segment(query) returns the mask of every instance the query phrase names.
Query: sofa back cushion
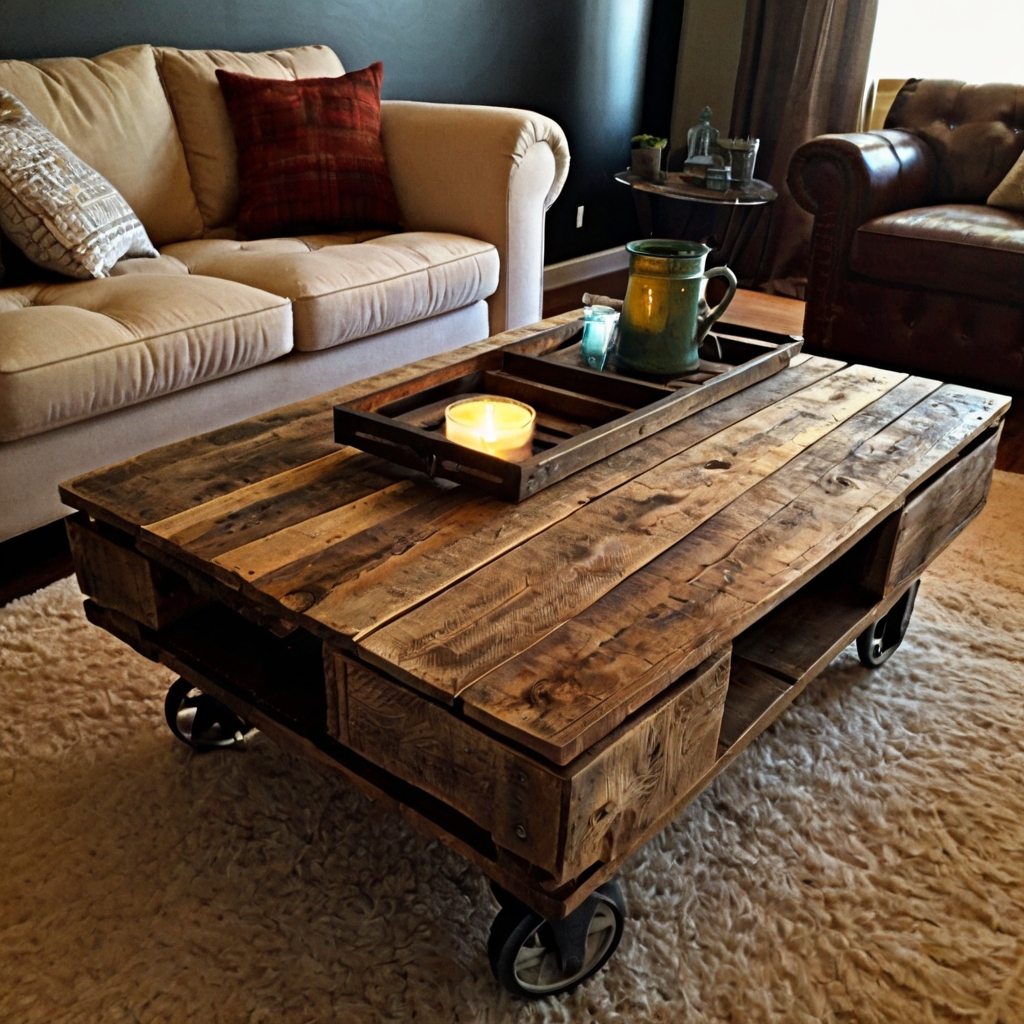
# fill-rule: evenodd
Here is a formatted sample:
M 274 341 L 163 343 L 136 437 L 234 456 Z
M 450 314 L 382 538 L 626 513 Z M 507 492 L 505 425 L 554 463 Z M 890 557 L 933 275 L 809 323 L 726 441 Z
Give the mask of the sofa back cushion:
M 183 148 L 157 72 L 154 52 L 151 46 L 132 46 L 91 59 L 63 58 L 33 62 L 0 61 L 0 86 L 17 96 L 40 122 L 71 149 L 73 153 L 107 179 L 130 204 L 155 245 L 199 237 L 203 226 L 189 179 Z
M 161 73 L 184 146 L 185 156 L 206 234 L 223 234 L 237 219 L 239 201 L 236 145 L 226 105 L 216 75 L 218 69 L 268 79 L 285 79 L 337 77 L 344 73 L 340 60 L 328 46 L 314 45 L 270 52 L 249 54 L 214 50 L 185 50 L 159 47 L 156 51 Z
M 983 203 L 1009 171 L 1024 149 L 1024 86 L 1005 84 L 968 85 L 960 81 L 911 79 L 900 90 L 886 119 L 885 127 L 908 130 L 925 140 L 935 153 L 937 165 L 934 200 L 938 203 Z

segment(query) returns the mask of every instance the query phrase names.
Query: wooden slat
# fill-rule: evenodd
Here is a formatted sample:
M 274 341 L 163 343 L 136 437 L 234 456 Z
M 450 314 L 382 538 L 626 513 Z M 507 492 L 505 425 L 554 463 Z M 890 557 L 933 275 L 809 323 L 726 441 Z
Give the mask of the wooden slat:
M 509 397 L 538 408 L 558 410 L 572 419 L 597 425 L 616 418 L 631 410 L 631 407 L 594 398 L 547 384 L 526 380 L 507 373 L 488 371 L 485 375 L 488 393 Z
M 786 683 L 740 657 L 736 657 L 732 666 L 730 679 L 721 726 L 719 746 L 726 749 L 736 743 L 778 701 L 786 694 L 790 687 Z
M 458 586 L 359 641 L 364 658 L 440 699 L 450 701 L 474 681 L 576 615 L 762 479 L 769 476 L 823 436 L 895 387 L 905 376 L 863 367 L 845 369 L 705 440 L 602 497 L 463 580 Z
M 439 496 L 435 488 L 418 485 L 410 481 L 402 481 L 385 487 L 347 504 L 308 518 L 230 550 L 212 559 L 214 563 L 247 579 L 263 576 L 277 567 L 308 557 L 390 519 L 411 508 L 440 500 L 456 505 L 463 503 L 460 495 Z
M 810 359 L 708 409 L 541 492 L 526 503 L 517 506 L 460 491 L 461 499 L 428 500 L 384 522 L 370 525 L 354 537 L 272 565 L 265 561 L 261 577 L 248 577 L 254 595 L 281 601 L 293 610 L 304 610 L 311 620 L 342 637 L 355 637 L 388 621 L 567 516 L 587 502 L 748 415 L 827 376 L 843 365 L 829 360 Z
M 918 574 L 921 566 L 940 550 L 947 546 L 982 509 L 987 499 L 999 441 L 999 432 L 954 463 L 943 475 L 910 500 L 905 509 L 896 541 L 886 589 L 896 587 Z
M 138 622 L 155 629 L 160 629 L 203 604 L 204 600 L 190 589 L 181 577 L 151 562 L 136 551 L 131 537 L 92 521 L 83 513 L 77 513 L 65 520 L 70 547 L 74 558 L 76 576 L 81 590 L 105 607 L 123 613 Z
M 360 500 L 390 486 L 395 478 L 379 460 L 352 449 L 336 447 L 331 454 L 265 478 L 145 527 L 147 541 L 161 545 L 167 550 L 183 549 L 202 563 L 217 558 L 220 554 Z
M 921 399 L 936 383 L 913 378 L 901 388 L 753 490 L 590 607 L 461 693 L 467 714 L 558 762 L 573 757 L 686 668 L 746 628 L 808 578 L 835 560 L 901 503 L 919 479 L 933 473 L 1005 411 L 1006 400 L 948 385 Z M 908 399 L 917 399 L 911 410 L 884 426 Z M 789 551 L 792 562 L 780 566 L 776 552 Z M 856 444 L 860 430 L 870 435 Z

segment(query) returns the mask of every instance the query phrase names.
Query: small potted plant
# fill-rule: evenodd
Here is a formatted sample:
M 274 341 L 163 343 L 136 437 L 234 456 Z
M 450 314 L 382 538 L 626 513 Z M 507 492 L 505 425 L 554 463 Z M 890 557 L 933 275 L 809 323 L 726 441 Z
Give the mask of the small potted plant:
M 657 181 L 662 179 L 661 162 L 662 151 L 667 145 L 667 139 L 647 134 L 635 135 L 631 140 L 632 147 L 631 158 L 631 172 L 648 180 Z

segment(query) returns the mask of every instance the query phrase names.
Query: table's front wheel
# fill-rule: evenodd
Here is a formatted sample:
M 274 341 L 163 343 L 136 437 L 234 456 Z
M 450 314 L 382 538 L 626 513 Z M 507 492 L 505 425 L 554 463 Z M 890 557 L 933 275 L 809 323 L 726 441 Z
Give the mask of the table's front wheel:
M 909 625 L 921 580 L 916 580 L 887 613 L 862 632 L 856 642 L 858 655 L 864 667 L 873 668 L 880 666 L 893 654 L 903 641 Z
M 609 881 L 597 889 L 582 906 L 561 921 L 549 921 L 512 898 L 498 894 L 503 906 L 492 925 L 488 946 L 488 954 L 493 972 L 500 984 L 515 995 L 525 998 L 540 998 L 570 990 L 602 968 L 614 952 L 622 936 L 626 911 L 621 891 L 616 881 Z
M 193 748 L 201 751 L 226 748 L 241 744 L 247 736 L 255 731 L 251 725 L 240 718 L 216 698 L 201 692 L 185 679 L 179 678 L 168 690 L 165 700 L 165 719 L 174 736 Z

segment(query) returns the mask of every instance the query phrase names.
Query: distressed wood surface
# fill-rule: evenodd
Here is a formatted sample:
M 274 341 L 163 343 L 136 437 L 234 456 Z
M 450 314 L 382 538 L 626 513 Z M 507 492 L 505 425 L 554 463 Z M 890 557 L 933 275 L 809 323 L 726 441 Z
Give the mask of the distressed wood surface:
M 106 607 L 122 613 L 153 629 L 161 629 L 204 603 L 203 599 L 191 590 L 181 577 L 148 560 L 136 551 L 129 537 L 88 519 L 83 513 L 76 513 L 65 521 L 79 586 L 83 593 L 93 598 Z
M 540 339 L 525 329 L 387 374 L 78 479 L 66 489 L 66 497 L 137 533 L 139 549 L 181 569 L 187 580 L 209 579 L 204 598 L 230 589 L 229 605 L 286 633 L 300 627 L 436 699 L 557 765 L 573 760 L 846 552 L 1006 411 L 1008 400 L 966 388 L 801 355 L 783 372 L 689 417 L 514 506 L 414 475 L 330 442 L 329 403 L 343 400 L 398 401 L 428 379 L 441 383 L 475 366 L 485 373 L 498 346 L 517 340 L 526 353 L 540 354 L 577 326 L 571 316 L 550 323 L 553 332 Z M 988 461 L 963 476 L 965 494 L 987 475 Z M 344 732 L 340 704 L 327 708 L 332 736 Z M 946 516 L 947 532 L 960 528 L 956 507 L 924 517 Z
M 805 358 L 796 366 L 714 406 L 545 490 L 524 504 L 513 505 L 463 490 L 444 492 L 429 483 L 391 483 L 369 498 L 344 503 L 361 474 L 356 472 L 344 487 L 332 490 L 338 462 L 351 466 L 366 458 L 349 449 L 248 486 L 145 528 L 143 535 L 169 553 L 187 558 L 233 587 L 242 586 L 257 600 L 263 597 L 301 613 L 332 632 L 356 638 L 419 603 L 605 493 L 715 433 L 827 376 L 843 365 L 833 361 Z M 399 513 L 393 502 L 409 500 L 409 506 Z M 394 514 L 382 515 L 386 502 Z M 325 504 L 336 507 L 316 515 Z
M 946 545 L 981 511 L 987 499 L 999 441 L 997 433 L 962 458 L 939 479 L 912 498 L 904 509 L 889 571 L 886 589 L 898 586 L 918 574 L 921 566 Z
M 920 481 L 938 470 L 1005 410 L 1006 398 L 913 378 L 898 390 L 769 478 L 581 612 L 462 692 L 466 714 L 558 762 L 570 759 L 677 676 L 742 631 L 836 559 L 894 510 Z
M 334 662 L 330 675 L 341 689 L 335 703 L 347 711 L 346 743 L 379 766 L 442 800 L 488 831 L 497 845 L 547 871 L 557 883 L 572 879 L 596 862 L 619 856 L 639 832 L 663 815 L 714 763 L 729 677 L 728 648 L 697 667 L 636 716 L 566 768 L 556 768 L 510 746 L 439 705 L 336 653 L 327 657 Z
M 873 403 L 905 379 L 904 375 L 860 367 L 841 369 L 824 380 L 774 404 L 639 475 L 467 577 L 461 583 L 359 641 L 360 655 L 438 698 L 450 702 L 483 675 L 542 640 L 544 636 L 585 610 L 611 589 L 708 520 L 758 482 L 764 480 L 847 419 Z

